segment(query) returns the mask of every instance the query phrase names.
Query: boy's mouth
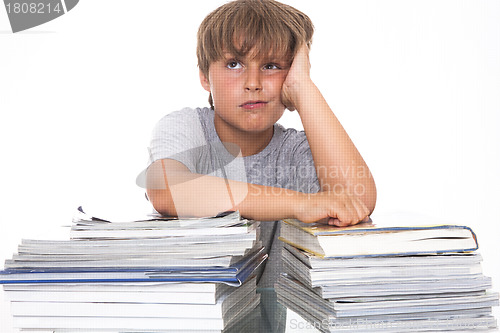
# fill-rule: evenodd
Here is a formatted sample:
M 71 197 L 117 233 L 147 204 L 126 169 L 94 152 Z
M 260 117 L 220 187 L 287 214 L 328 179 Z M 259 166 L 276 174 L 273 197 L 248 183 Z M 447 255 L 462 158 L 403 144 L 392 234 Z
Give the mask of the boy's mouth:
M 251 110 L 265 106 L 268 103 L 264 101 L 248 101 L 240 105 L 243 109 Z

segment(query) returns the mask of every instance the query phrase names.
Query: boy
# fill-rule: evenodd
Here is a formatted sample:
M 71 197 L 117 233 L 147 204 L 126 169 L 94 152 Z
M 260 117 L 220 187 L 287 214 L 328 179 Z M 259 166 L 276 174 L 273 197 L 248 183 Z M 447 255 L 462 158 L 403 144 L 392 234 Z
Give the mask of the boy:
M 274 1 L 234 1 L 217 9 L 208 16 L 200 26 L 197 51 L 201 84 L 210 94 L 212 109 L 184 110 L 167 115 L 156 127 L 151 144 L 152 165 L 148 171 L 148 196 L 157 211 L 170 215 L 211 215 L 224 210 L 239 209 L 243 216 L 260 220 L 275 220 L 294 217 L 308 223 L 330 217 L 329 222 L 343 226 L 357 223 L 367 217 L 374 209 L 376 197 L 375 185 L 367 166 L 309 76 L 308 50 L 313 32 L 312 24 L 307 16 L 293 8 Z M 305 134 L 291 129 L 286 130 L 275 124 L 284 112 L 285 104 L 290 109 L 296 109 L 301 118 Z M 245 166 L 246 176 L 236 173 L 235 178 L 248 178 L 246 183 L 200 175 L 209 173 L 229 163 L 236 167 Z M 226 160 L 211 161 L 202 147 L 213 142 L 222 142 L 230 159 L 239 154 L 244 163 Z M 271 152 L 274 158 L 256 159 L 270 148 L 283 150 Z M 268 173 L 258 172 L 271 165 L 275 167 L 274 183 Z M 193 206 L 193 195 L 203 199 Z M 281 145 L 269 147 L 278 138 Z M 197 148 L 201 151 L 188 151 Z
M 309 76 L 309 49 L 313 33 L 312 23 L 306 15 L 292 7 L 270 0 L 236 0 L 220 7 L 206 17 L 199 27 L 197 53 L 201 85 L 209 94 L 210 108 L 186 109 L 168 114 L 157 125 L 153 134 L 150 150 L 152 160 L 147 172 L 147 194 L 155 209 L 162 214 L 181 216 L 212 216 L 227 210 L 239 210 L 243 217 L 264 221 L 274 221 L 285 218 L 296 218 L 305 222 L 323 221 L 339 226 L 353 225 L 369 217 L 375 206 L 376 189 L 368 167 Z M 262 241 L 270 253 L 265 272 L 259 283 L 259 287 L 272 287 L 279 269 L 279 246 L 276 222 L 262 223 Z M 299 113 L 305 131 L 285 129 L 276 123 L 286 108 Z

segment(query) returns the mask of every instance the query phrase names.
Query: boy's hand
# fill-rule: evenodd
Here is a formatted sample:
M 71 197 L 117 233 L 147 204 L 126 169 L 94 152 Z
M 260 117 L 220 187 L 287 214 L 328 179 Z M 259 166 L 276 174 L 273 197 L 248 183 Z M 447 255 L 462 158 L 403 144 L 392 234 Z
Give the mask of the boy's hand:
M 319 192 L 312 194 L 304 194 L 299 203 L 296 207 L 295 218 L 306 223 L 310 223 L 320 221 L 331 225 L 342 226 L 347 226 L 356 224 L 362 221 L 368 221 L 370 212 L 365 205 L 357 196 L 349 195 L 344 193 L 338 194 L 334 192 Z
M 296 53 L 286 78 L 282 86 L 281 99 L 282 103 L 288 110 L 293 111 L 296 109 L 297 102 L 300 97 L 300 94 L 307 91 L 303 88 L 308 84 L 312 83 L 310 76 L 310 72 L 309 49 L 306 44 L 303 44 Z

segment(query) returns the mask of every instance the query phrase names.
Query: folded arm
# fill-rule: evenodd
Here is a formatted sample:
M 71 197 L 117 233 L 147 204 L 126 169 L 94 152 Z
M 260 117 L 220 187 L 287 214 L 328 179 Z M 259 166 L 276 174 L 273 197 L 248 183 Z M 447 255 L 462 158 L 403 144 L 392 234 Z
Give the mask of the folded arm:
M 179 216 L 212 216 L 227 210 L 239 210 L 243 217 L 264 221 L 277 220 L 287 218 L 296 218 L 305 222 L 312 222 L 324 219 L 337 219 L 347 224 L 353 224 L 365 218 L 369 213 L 365 206 L 358 198 L 332 192 L 327 192 L 308 194 L 286 189 L 264 186 L 229 180 L 217 177 L 192 173 L 180 162 L 170 159 L 165 159 L 154 162 L 147 171 L 147 190 L 148 196 L 154 207 L 160 214 Z M 350 207 L 347 211 L 344 207 Z

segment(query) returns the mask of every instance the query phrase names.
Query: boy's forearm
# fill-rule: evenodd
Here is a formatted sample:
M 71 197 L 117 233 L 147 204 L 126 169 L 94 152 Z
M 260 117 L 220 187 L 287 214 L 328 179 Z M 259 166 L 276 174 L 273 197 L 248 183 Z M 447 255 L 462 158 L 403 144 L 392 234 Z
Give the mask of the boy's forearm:
M 212 216 L 227 210 L 239 210 L 242 215 L 247 218 L 264 221 L 278 220 L 288 218 L 296 218 L 304 222 L 313 222 L 328 218 L 330 223 L 337 221 L 337 225 L 349 225 L 359 222 L 368 216 L 369 212 L 359 198 L 341 193 L 327 192 L 308 194 L 285 189 L 239 182 L 212 176 L 191 173 L 183 164 L 174 160 L 167 159 L 155 161 L 147 170 L 147 193 L 155 209 L 162 214 L 183 217 Z
M 374 181 L 369 169 L 363 159 L 318 89 L 311 80 L 304 80 L 299 92 L 295 105 L 300 115 L 313 157 L 322 191 L 345 191 L 360 197 L 369 210 L 373 211 L 376 199 L 376 190 Z
M 258 220 L 276 220 L 295 217 L 293 213 L 295 203 L 302 194 L 295 191 L 223 179 L 218 177 L 181 172 L 179 173 L 169 173 L 168 180 L 170 184 L 166 187 L 153 189 L 148 189 L 148 195 L 155 209 L 163 214 L 183 217 L 194 216 L 213 216 L 221 212 L 229 210 L 239 210 L 243 217 Z

